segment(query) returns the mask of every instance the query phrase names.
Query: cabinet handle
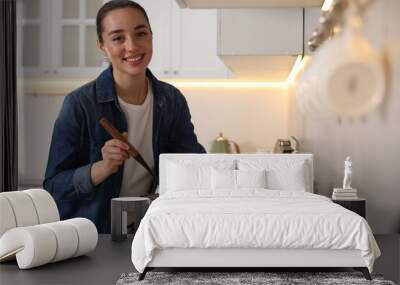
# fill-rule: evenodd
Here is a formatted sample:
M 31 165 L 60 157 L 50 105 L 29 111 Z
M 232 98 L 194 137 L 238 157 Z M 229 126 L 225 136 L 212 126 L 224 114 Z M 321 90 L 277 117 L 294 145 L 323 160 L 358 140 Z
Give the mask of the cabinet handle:
M 166 75 L 170 73 L 168 72 L 170 71 L 164 70 L 164 74 L 166 74 Z
M 179 73 L 176 69 L 173 73 L 174 75 L 178 75 Z
M 53 70 L 53 74 L 58 74 L 58 70 Z

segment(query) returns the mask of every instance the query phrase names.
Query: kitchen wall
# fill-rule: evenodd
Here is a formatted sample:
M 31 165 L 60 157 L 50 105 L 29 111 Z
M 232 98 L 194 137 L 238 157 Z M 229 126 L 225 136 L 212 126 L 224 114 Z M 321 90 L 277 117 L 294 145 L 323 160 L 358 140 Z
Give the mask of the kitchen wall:
M 399 129 L 400 113 L 400 0 L 380 0 L 372 4 L 365 16 L 365 34 L 376 48 L 382 51 L 386 59 L 388 67 L 388 87 L 385 100 L 378 110 L 360 119 L 354 120 L 336 118 L 327 120 L 313 120 L 302 117 L 296 105 L 294 92 L 290 94 L 288 126 L 289 133 L 300 137 L 305 150 L 315 154 L 315 169 L 316 191 L 321 194 L 330 195 L 333 187 L 342 187 L 344 161 L 347 155 L 351 156 L 353 163 L 353 181 L 352 186 L 358 189 L 359 195 L 367 199 L 367 219 L 375 233 L 400 233 L 400 133 Z
M 241 148 L 242 152 L 255 152 L 259 149 L 272 150 L 276 138 L 287 138 L 288 116 L 288 96 L 286 89 L 271 88 L 180 88 L 186 97 L 192 114 L 192 118 L 199 141 L 208 149 L 212 140 L 216 138 L 219 132 L 223 132 L 224 136 L 237 142 Z M 20 184 L 41 184 L 44 176 L 53 125 L 62 103 L 64 96 L 48 95 L 24 95 L 21 87 L 19 99 L 19 174 Z
M 272 149 L 277 138 L 287 138 L 288 114 L 288 95 L 286 89 L 270 89 L 234 88 L 218 89 L 206 89 L 208 90 L 196 89 L 188 90 L 182 89 L 188 101 L 198 137 L 200 142 L 209 150 L 210 144 L 222 131 L 225 137 L 238 143 L 242 152 L 251 153 L 261 150 L 272 150 Z

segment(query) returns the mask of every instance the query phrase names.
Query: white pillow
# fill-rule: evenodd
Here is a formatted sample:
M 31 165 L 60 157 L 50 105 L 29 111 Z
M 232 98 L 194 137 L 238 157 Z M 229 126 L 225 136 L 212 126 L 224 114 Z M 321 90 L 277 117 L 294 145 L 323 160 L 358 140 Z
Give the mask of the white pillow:
M 267 171 L 264 169 L 260 170 L 236 170 L 237 182 L 237 188 L 267 188 Z
M 213 190 L 224 189 L 236 190 L 242 188 L 266 188 L 267 184 L 266 172 L 265 169 L 261 170 L 234 170 L 216 169 L 212 168 L 211 173 L 211 187 Z
M 267 189 L 280 190 L 305 191 L 307 189 L 311 189 L 309 185 L 311 183 L 308 181 L 309 173 L 309 168 L 307 162 L 303 160 L 279 159 L 238 159 L 238 170 L 259 170 L 266 169 L 267 173 Z
M 200 167 L 179 164 L 170 162 L 168 166 L 168 171 L 167 188 L 171 191 L 181 191 L 197 189 L 211 189 L 210 180 L 210 175 L 211 167 L 204 166 Z
M 166 166 L 166 182 L 165 180 L 166 191 L 180 191 L 198 189 L 205 190 L 211 190 L 211 168 L 220 169 L 235 169 L 235 161 L 223 159 L 219 160 L 211 160 L 206 158 L 204 159 L 172 159 L 167 161 Z
M 215 190 L 222 189 L 226 189 L 235 190 L 236 188 L 236 170 L 224 169 L 218 169 L 212 168 L 211 171 L 211 189 Z
M 270 169 L 267 173 L 268 188 L 275 190 L 285 190 L 302 191 L 306 191 L 307 180 L 306 179 L 306 170 L 304 162 L 302 163 L 294 164 L 293 167 L 282 170 L 283 169 Z

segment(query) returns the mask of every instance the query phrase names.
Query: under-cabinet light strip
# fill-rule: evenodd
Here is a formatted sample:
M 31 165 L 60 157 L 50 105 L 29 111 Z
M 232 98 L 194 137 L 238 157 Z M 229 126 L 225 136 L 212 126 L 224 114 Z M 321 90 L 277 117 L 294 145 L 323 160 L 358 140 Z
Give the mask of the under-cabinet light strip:
M 174 80 L 165 79 L 163 80 L 173 85 L 178 88 L 288 88 L 291 84 L 295 83 L 295 79 L 300 71 L 304 66 L 304 61 L 302 55 L 298 55 L 298 56 L 286 81 L 276 82 L 249 81 L 236 81 L 232 82 L 226 81 L 194 81 Z
M 295 80 L 300 72 L 304 66 L 304 59 L 302 55 L 299 55 L 297 58 L 287 79 L 287 84 L 289 85 L 295 83 Z
M 269 82 L 247 81 L 239 82 L 217 81 L 182 81 L 164 80 L 178 88 L 287 88 L 287 84 L 286 81 L 280 82 Z
M 179 88 L 254 88 L 278 88 L 283 89 L 287 88 L 296 81 L 297 76 L 304 67 L 307 57 L 303 57 L 299 54 L 286 81 L 271 82 L 261 81 L 227 81 L 229 80 L 221 81 L 214 80 L 208 81 L 191 81 L 168 79 L 161 79 Z M 37 78 L 35 79 L 17 80 L 18 86 L 19 89 L 24 88 L 26 94 L 47 94 L 64 95 L 68 93 L 72 90 L 84 84 L 86 81 L 81 79 L 77 79 L 64 81 L 60 81 L 55 79 L 48 80 Z

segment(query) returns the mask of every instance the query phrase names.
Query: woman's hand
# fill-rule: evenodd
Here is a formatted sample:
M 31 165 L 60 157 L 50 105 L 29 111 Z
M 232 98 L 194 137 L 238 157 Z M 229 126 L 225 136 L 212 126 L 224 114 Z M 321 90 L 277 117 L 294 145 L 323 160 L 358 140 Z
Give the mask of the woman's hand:
M 125 160 L 129 158 L 129 155 L 127 151 L 130 148 L 127 144 L 120 140 L 116 139 L 112 139 L 107 141 L 104 145 L 101 150 L 105 169 L 110 175 L 117 172 L 118 168 L 123 164 Z M 122 134 L 126 138 L 128 137 L 126 132 Z
M 104 181 L 107 177 L 116 172 L 117 172 L 119 167 L 129 158 L 129 153 L 126 151 L 130 148 L 127 144 L 120 140 L 116 139 L 112 139 L 107 141 L 101 149 L 103 160 L 97 162 L 92 165 L 91 172 L 91 176 L 94 187 Z M 127 138 L 127 132 L 123 133 L 125 138 Z

